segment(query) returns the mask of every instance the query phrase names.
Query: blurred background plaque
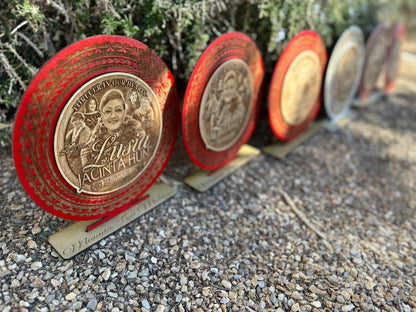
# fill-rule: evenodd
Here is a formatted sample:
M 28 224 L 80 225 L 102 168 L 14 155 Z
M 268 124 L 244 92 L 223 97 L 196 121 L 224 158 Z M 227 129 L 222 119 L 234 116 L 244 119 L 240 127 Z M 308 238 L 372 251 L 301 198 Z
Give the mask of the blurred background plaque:
M 287 45 L 276 63 L 273 73 L 268 96 L 268 103 L 269 121 L 273 132 L 280 140 L 287 141 L 294 138 L 307 129 L 316 116 L 319 111 L 321 103 L 321 88 L 325 69 L 327 61 L 327 54 L 325 46 L 318 34 L 309 30 L 305 30 L 295 36 Z
M 204 52 L 198 61 L 189 80 L 184 99 L 182 118 L 182 130 L 185 146 L 190 157 L 197 166 L 206 171 L 214 170 L 224 167 L 234 159 L 240 149 L 248 140 L 253 132 L 260 105 L 261 88 L 264 74 L 264 68 L 260 53 L 254 42 L 244 34 L 235 32 L 223 35 L 212 42 Z
M 41 207 L 54 215 L 71 220 L 99 220 L 98 224 L 136 205 L 162 172 L 171 154 L 176 138 L 179 119 L 178 97 L 173 77 L 163 61 L 147 46 L 135 40 L 118 36 L 97 36 L 82 40 L 61 51 L 42 68 L 30 84 L 17 113 L 13 141 L 13 152 L 18 175 L 24 187 L 33 200 Z
M 358 95 L 361 100 L 366 100 L 369 98 L 373 91 L 377 82 L 377 80 L 385 65 L 385 62 L 388 49 L 389 39 L 389 34 L 388 29 L 386 25 L 380 22 L 372 31 L 366 43 L 365 58 L 362 73 L 361 80 L 359 88 Z
M 310 128 L 311 124 L 316 117 L 320 109 L 322 98 L 322 83 L 327 60 L 327 52 L 324 43 L 318 34 L 310 30 L 306 30 L 301 32 L 292 39 L 284 49 L 275 66 L 273 72 L 268 95 L 268 116 L 270 125 L 274 134 L 280 141 L 264 148 L 265 152 L 277 158 L 282 158 L 294 148 L 319 130 L 325 124 L 319 123 Z
M 337 120 L 345 115 L 350 107 L 356 95 L 360 81 L 365 52 L 364 39 L 362 31 L 358 26 L 351 26 L 345 30 L 337 41 L 331 53 L 326 71 L 324 83 L 324 104 L 325 112 L 331 120 Z
M 386 62 L 386 93 L 390 93 L 394 90 L 395 82 L 396 84 L 396 79 L 400 64 L 401 55 L 403 48 L 404 43 L 406 39 L 406 27 L 402 24 L 396 24 L 393 29 L 393 33 L 391 38 L 391 42 L 389 46 Z

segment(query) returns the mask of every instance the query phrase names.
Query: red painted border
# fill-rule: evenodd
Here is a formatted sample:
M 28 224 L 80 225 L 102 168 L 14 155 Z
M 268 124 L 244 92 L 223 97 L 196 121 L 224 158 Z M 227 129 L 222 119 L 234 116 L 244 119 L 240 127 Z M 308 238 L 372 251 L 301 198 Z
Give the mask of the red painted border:
M 321 38 L 316 32 L 310 30 L 306 30 L 301 32 L 292 39 L 285 48 L 278 60 L 275 66 L 270 84 L 268 99 L 268 110 L 269 122 L 273 132 L 280 140 L 287 141 L 293 139 L 304 131 L 316 117 L 319 111 L 322 101 L 322 86 L 317 100 L 310 114 L 303 122 L 298 125 L 294 126 L 289 125 L 284 121 L 281 110 L 281 96 L 284 80 L 287 72 L 294 59 L 303 51 L 310 50 L 316 53 L 321 63 L 321 68 L 322 84 L 328 57 L 326 48 Z
M 253 132 L 261 101 L 261 87 L 264 74 L 264 67 L 260 52 L 253 41 L 245 34 L 237 32 L 233 32 L 221 36 L 211 43 L 199 59 L 193 71 L 187 86 L 184 99 L 182 115 L 182 130 L 185 147 L 192 161 L 201 168 L 207 170 L 214 170 L 223 166 L 233 159 L 236 155 L 241 146 L 247 142 Z M 232 146 L 225 150 L 220 152 L 215 152 L 206 148 L 200 134 L 199 125 L 199 108 L 203 93 L 209 79 L 215 70 L 223 63 L 228 60 L 236 58 L 246 62 L 252 74 L 254 86 L 253 99 L 253 109 L 251 113 L 246 127 L 238 140 Z
M 74 220 L 91 220 L 117 214 L 131 207 L 157 179 L 165 167 L 171 155 L 176 140 L 179 121 L 179 107 L 177 91 L 172 74 L 160 58 L 144 44 L 132 39 L 119 36 L 104 35 L 87 38 L 67 47 L 46 63 L 33 80 L 23 98 L 16 116 L 13 139 L 13 153 L 17 172 L 22 184 L 29 195 L 40 207 L 53 214 L 63 218 Z M 163 127 L 160 145 L 152 162 L 136 180 L 117 191 L 102 195 L 80 194 L 63 179 L 56 165 L 53 150 L 53 139 L 56 123 L 65 104 L 72 94 L 85 82 L 99 75 L 110 72 L 125 72 L 136 76 L 150 85 L 159 101 L 162 111 Z

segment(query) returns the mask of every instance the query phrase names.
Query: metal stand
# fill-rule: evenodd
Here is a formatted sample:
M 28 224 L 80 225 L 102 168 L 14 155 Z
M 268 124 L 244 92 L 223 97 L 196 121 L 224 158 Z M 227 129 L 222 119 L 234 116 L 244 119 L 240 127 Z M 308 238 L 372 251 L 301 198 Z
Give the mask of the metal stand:
M 260 150 L 251 146 L 246 144 L 241 147 L 236 157 L 230 162 L 224 166 L 219 169 L 213 171 L 209 171 L 200 169 L 184 179 L 184 182 L 195 189 L 200 192 L 204 192 L 222 180 L 236 170 L 258 155 L 260 154 Z
M 94 244 L 157 206 L 173 196 L 178 192 L 166 184 L 154 184 L 134 206 L 116 215 L 104 218 L 99 220 L 81 221 L 72 224 L 60 231 L 48 237 L 48 241 L 54 248 L 64 259 L 68 259 Z

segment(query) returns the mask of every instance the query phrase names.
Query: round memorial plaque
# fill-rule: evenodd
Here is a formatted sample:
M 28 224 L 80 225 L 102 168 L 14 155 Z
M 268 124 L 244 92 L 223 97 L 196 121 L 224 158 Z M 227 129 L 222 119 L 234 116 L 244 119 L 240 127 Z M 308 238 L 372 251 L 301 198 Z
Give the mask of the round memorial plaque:
M 326 71 L 324 85 L 324 108 L 329 118 L 336 119 L 342 116 L 349 108 L 358 90 L 364 58 L 365 51 L 363 34 L 361 30 L 358 26 L 349 26 L 342 34 L 335 45 L 330 57 Z
M 268 101 L 268 108 L 270 125 L 275 135 L 282 140 L 289 140 L 297 136 L 306 129 L 316 116 L 320 108 L 322 80 L 327 60 L 327 54 L 326 49 L 322 40 L 317 33 L 307 30 L 300 33 L 291 40 L 282 53 L 274 69 L 270 85 Z
M 135 40 L 123 37 L 103 35 L 84 39 L 62 50 L 41 69 L 28 88 L 17 113 L 13 141 L 13 152 L 18 175 L 27 192 L 40 207 L 57 216 L 73 220 L 89 220 L 117 214 L 131 207 L 155 181 L 163 170 L 172 152 L 176 138 L 179 119 L 178 97 L 173 77 L 164 63 L 150 48 Z
M 388 43 L 388 27 L 384 24 L 379 24 L 371 33 L 367 41 L 366 46 L 365 57 L 359 89 L 358 95 L 360 99 L 364 100 L 368 98 L 373 90 L 380 74 L 384 66 L 387 53 Z
M 391 43 L 388 52 L 386 62 L 386 92 L 390 94 L 393 90 L 396 82 L 396 78 L 397 74 L 399 68 L 400 56 L 402 49 L 403 44 L 406 38 L 406 30 L 404 24 L 399 24 L 394 27 Z
M 260 53 L 252 40 L 244 34 L 235 32 L 226 34 L 216 39 L 204 52 L 198 61 L 192 74 L 186 90 L 183 107 L 182 122 L 182 128 L 185 146 L 193 162 L 200 167 L 207 170 L 218 169 L 233 159 L 242 145 L 247 142 L 253 130 L 260 102 L 260 92 L 264 71 L 263 64 Z

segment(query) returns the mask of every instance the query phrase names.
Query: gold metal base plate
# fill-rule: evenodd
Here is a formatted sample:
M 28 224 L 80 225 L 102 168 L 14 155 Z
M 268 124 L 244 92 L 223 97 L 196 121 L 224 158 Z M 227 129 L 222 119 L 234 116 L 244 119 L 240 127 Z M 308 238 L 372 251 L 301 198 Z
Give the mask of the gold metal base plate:
M 132 221 L 142 215 L 154 208 L 158 205 L 175 195 L 177 191 L 168 185 L 160 183 L 154 185 L 145 193 L 146 199 L 140 202 L 129 209 L 117 215 L 90 231 L 86 231 L 87 227 L 96 222 L 98 220 L 80 221 L 72 224 L 60 231 L 48 237 L 48 241 L 54 248 L 64 259 L 68 259 L 94 244 Z
M 326 126 L 328 122 L 326 119 L 322 121 L 316 121 L 311 124 L 304 132 L 295 138 L 287 142 L 280 141 L 265 147 L 262 151 L 276 158 L 282 159 L 283 158 L 299 145 L 311 137 L 321 129 Z
M 203 170 L 201 169 L 195 172 L 184 179 L 184 182 L 193 188 L 200 192 L 204 192 L 222 180 L 236 170 L 241 167 L 249 161 L 253 159 L 262 152 L 258 149 L 249 145 L 245 144 L 240 149 L 236 157 L 230 162 L 224 166 L 219 169 L 212 171 Z

